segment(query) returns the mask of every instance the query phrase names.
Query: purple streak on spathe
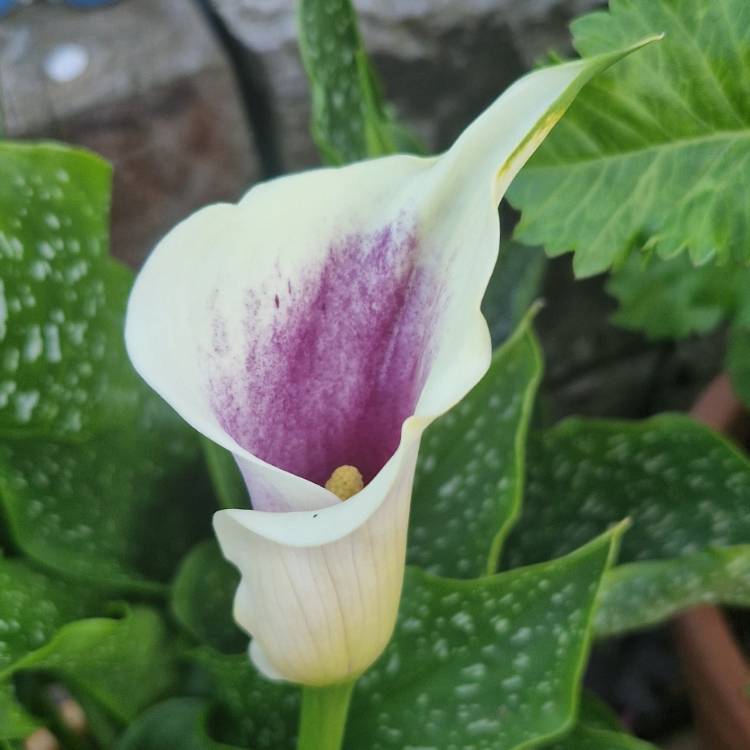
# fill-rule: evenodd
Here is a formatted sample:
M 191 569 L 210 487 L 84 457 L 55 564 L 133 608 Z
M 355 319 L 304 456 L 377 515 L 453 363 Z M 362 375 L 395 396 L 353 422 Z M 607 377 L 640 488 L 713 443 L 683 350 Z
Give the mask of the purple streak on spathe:
M 245 449 L 270 464 L 322 485 L 336 467 L 347 463 L 357 466 L 369 483 L 398 447 L 402 422 L 413 412 L 431 361 L 431 335 L 439 308 L 440 288 L 431 273 L 418 263 L 420 254 L 417 234 L 397 223 L 370 234 L 350 234 L 330 246 L 322 266 L 308 269 L 297 281 L 279 277 L 277 286 L 249 292 L 246 305 L 246 351 L 238 355 L 231 370 L 210 374 L 213 407 L 223 428 Z M 216 361 L 226 362 L 224 326 L 219 318 L 214 324 Z M 277 510 L 278 503 L 263 500 L 253 495 L 255 509 Z M 270 307 L 272 323 L 267 322 Z

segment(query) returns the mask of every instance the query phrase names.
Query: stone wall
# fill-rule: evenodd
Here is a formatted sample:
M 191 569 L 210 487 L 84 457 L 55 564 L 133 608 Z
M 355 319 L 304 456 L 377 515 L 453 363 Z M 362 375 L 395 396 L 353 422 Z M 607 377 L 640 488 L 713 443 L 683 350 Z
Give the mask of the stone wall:
M 17 138 L 50 138 L 88 147 L 114 163 L 113 248 L 117 255 L 136 266 L 160 236 L 197 207 L 218 200 L 234 199 L 261 176 L 252 135 L 245 119 L 231 66 L 200 10 L 187 0 L 126 0 L 114 6 L 82 13 L 45 3 L 22 9 L 0 20 L 0 103 L 6 136 Z

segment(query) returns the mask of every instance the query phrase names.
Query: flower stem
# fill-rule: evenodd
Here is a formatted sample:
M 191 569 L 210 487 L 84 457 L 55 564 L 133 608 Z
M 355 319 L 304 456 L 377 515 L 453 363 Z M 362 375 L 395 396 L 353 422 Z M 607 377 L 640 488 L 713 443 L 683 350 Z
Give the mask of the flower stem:
M 297 750 L 340 750 L 343 740 L 351 695 L 355 681 L 320 688 L 303 687 L 302 703 Z

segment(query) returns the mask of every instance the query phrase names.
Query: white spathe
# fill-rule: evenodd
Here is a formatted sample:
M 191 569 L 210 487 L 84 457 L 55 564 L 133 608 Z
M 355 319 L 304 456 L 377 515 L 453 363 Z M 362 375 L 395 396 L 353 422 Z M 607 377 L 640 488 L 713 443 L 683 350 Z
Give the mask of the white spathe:
M 395 156 L 277 179 L 253 188 L 238 204 L 208 206 L 181 223 L 159 243 L 137 278 L 128 307 L 125 338 L 131 359 L 141 376 L 196 429 L 234 454 L 250 490 L 255 510 L 220 510 L 213 521 L 224 555 L 243 575 L 235 598 L 234 619 L 254 638 L 250 652 L 255 664 L 268 676 L 309 685 L 325 685 L 358 677 L 382 652 L 393 631 L 403 578 L 407 527 L 414 470 L 421 434 L 431 421 L 457 403 L 487 371 L 491 356 L 490 337 L 479 306 L 498 254 L 499 236 L 497 205 L 511 180 L 591 77 L 644 43 L 628 50 L 537 71 L 518 81 L 470 125 L 446 154 L 434 158 Z M 358 436 L 360 454 L 367 457 L 367 426 L 372 418 L 373 442 L 392 439 L 392 424 L 376 428 L 377 414 L 364 414 L 355 425 L 345 412 L 358 412 L 357 393 L 370 393 L 362 374 L 372 362 L 373 379 L 398 347 L 397 337 L 416 335 L 423 349 L 413 362 L 415 395 L 392 394 L 402 404 L 393 451 L 376 465 L 363 490 L 343 503 L 323 487 L 320 472 L 354 460 L 328 463 L 323 433 L 327 425 L 326 398 L 331 400 L 330 416 Z M 380 267 L 402 280 L 427 279 L 428 289 L 416 310 L 386 321 L 396 331 L 381 349 L 370 349 L 355 310 L 346 322 L 312 306 L 324 282 L 318 278 L 339 246 L 354 243 L 346 258 L 366 257 L 379 241 L 393 244 L 399 231 L 404 254 Z M 292 344 L 285 328 L 302 325 L 293 317 L 300 306 L 320 317 L 313 342 L 306 328 Z M 371 307 L 383 296 L 398 299 L 388 278 L 377 278 L 362 291 Z M 300 379 L 297 367 L 278 359 L 279 352 L 304 353 L 310 377 Z M 331 333 L 324 326 L 336 327 L 323 365 L 315 342 Z M 352 271 L 351 284 L 372 273 L 365 263 Z M 375 397 L 377 408 L 390 409 L 389 393 Z M 296 433 L 287 418 L 305 420 L 312 416 Z M 404 287 L 404 301 L 418 296 L 413 285 Z M 256 378 L 254 362 L 266 369 Z

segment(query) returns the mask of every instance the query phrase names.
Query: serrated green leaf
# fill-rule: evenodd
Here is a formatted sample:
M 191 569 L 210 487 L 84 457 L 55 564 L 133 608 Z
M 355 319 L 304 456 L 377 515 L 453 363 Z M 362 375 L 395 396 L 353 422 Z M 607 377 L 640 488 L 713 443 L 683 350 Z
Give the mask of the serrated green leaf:
M 647 246 L 664 259 L 686 251 L 696 265 L 712 260 L 750 260 L 750 206 L 746 200 L 745 177 L 750 168 L 750 6 L 743 0 L 621 0 L 611 3 L 609 11 L 587 15 L 572 24 L 575 48 L 586 57 L 633 42 L 649 33 L 665 32 L 665 40 L 632 56 L 590 84 L 513 184 L 508 197 L 524 213 L 515 235 L 524 242 L 543 245 L 551 255 L 575 250 L 574 267 L 580 277 L 604 271 L 634 248 Z
M 416 474 L 407 559 L 435 574 L 463 577 L 476 577 L 496 570 L 500 545 L 517 515 L 522 494 L 524 450 L 530 413 L 541 374 L 541 354 L 528 317 L 505 344 L 496 351 L 489 372 L 461 403 L 429 428 L 423 440 Z
M 114 750 L 165 750 L 165 748 L 179 748 L 179 750 L 240 750 L 240 748 L 217 742 L 208 736 L 205 725 L 209 709 L 207 702 L 201 699 L 185 697 L 187 698 L 172 698 L 149 709 L 132 724 L 116 744 Z
M 750 409 L 750 319 L 747 323 L 735 325 L 732 329 L 729 337 L 726 363 L 733 390 L 746 406 Z
M 180 565 L 172 588 L 171 599 L 172 610 L 178 622 L 197 640 L 223 652 L 237 652 L 247 645 L 247 636 L 240 631 L 232 619 L 233 598 L 239 581 L 239 574 L 223 557 L 216 542 L 208 540 L 193 548 Z
M 748 594 L 746 552 L 711 549 L 750 544 L 750 518 L 745 510 L 750 502 L 750 462 L 735 446 L 686 416 L 664 415 L 641 422 L 622 422 L 570 419 L 534 438 L 529 445 L 529 477 L 523 515 L 507 546 L 507 562 L 512 566 L 560 555 L 627 514 L 633 526 L 624 538 L 620 561 L 639 563 L 631 568 L 617 569 L 606 577 L 598 628 L 601 634 L 649 624 L 699 601 L 745 601 Z M 660 560 L 663 564 L 641 562 Z
M 137 404 L 136 378 L 126 358 L 122 333 L 122 313 L 133 274 L 108 258 L 108 214 L 111 169 L 104 161 L 85 151 L 48 144 L 4 143 L 0 143 L 0 394 L 0 435 L 80 438 L 105 425 L 117 424 Z
M 298 0 L 298 34 L 301 56 L 310 81 L 312 101 L 312 134 L 325 162 L 332 164 L 343 164 L 365 158 L 393 153 L 405 146 L 414 145 L 405 139 L 403 130 L 396 126 L 383 103 L 374 73 L 368 61 L 357 26 L 356 15 L 350 0 Z
M 80 691 L 94 699 L 116 718 L 124 722 L 131 720 L 140 710 L 162 694 L 175 680 L 175 657 L 166 640 L 166 630 L 158 615 L 152 610 L 141 606 L 127 611 L 122 618 L 96 618 L 77 620 L 62 626 L 53 638 L 0 671 L 0 682 L 9 680 L 14 673 L 24 670 L 40 670 L 53 673 L 75 691 Z
M 686 608 L 702 604 L 719 604 L 750 607 L 750 545 L 710 549 L 680 558 L 627 564 L 616 567 L 605 576 L 600 604 L 596 614 L 595 627 L 598 636 L 603 637 L 650 626 L 666 620 Z
M 295 687 L 281 683 L 272 683 L 260 676 L 249 660 L 248 654 L 232 655 L 222 654 L 208 647 L 203 647 L 191 652 L 191 659 L 205 671 L 212 683 L 211 697 L 215 701 L 212 728 L 220 741 L 245 747 L 252 746 L 253 750 L 294 750 L 296 743 L 297 720 L 300 703 L 300 691 Z
M 611 562 L 616 533 L 598 539 L 566 557 L 541 565 L 468 581 L 436 578 L 413 568 L 408 571 L 395 637 L 376 665 L 361 678 L 355 689 L 345 747 L 379 750 L 395 747 L 469 747 L 479 750 L 512 750 L 530 747 L 562 733 L 573 721 L 577 707 L 580 681 L 589 646 L 592 617 L 601 577 Z
M 607 284 L 607 291 L 618 300 L 619 308 L 612 318 L 613 322 L 627 329 L 640 330 L 655 339 L 663 338 L 680 339 L 690 335 L 709 332 L 726 319 L 750 316 L 750 301 L 746 292 L 750 287 L 750 267 L 708 265 L 696 268 L 685 255 L 667 260 L 652 258 L 646 259 L 634 254 L 624 265 L 613 273 Z
M 84 581 L 94 586 L 115 590 L 160 591 L 172 575 L 176 563 L 196 541 L 210 533 L 210 491 L 201 471 L 195 439 L 180 421 L 159 403 L 153 402 L 153 408 L 143 408 L 132 430 L 109 431 L 83 444 L 55 442 L 34 439 L 0 443 L 0 505 L 5 511 L 11 536 L 17 545 L 30 557 L 68 577 Z

